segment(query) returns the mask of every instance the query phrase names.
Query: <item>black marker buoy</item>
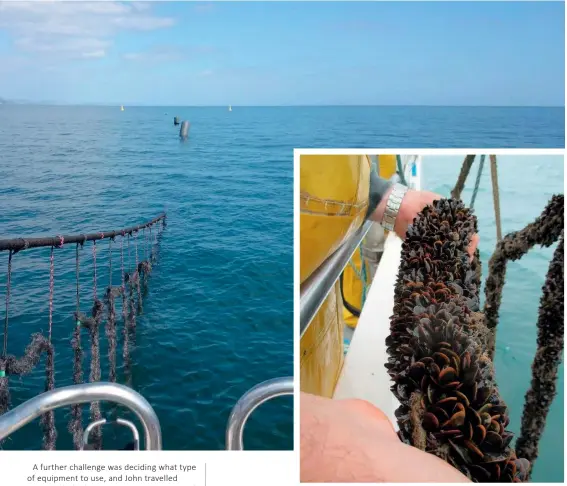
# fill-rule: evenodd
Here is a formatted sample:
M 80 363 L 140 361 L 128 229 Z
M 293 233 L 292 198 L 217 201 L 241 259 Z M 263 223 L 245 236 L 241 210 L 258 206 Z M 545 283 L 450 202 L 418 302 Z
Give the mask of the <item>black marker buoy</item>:
M 175 126 L 179 125 L 179 118 L 180 117 L 176 116 L 174 118 L 174 125 L 177 125 Z
M 190 125 L 188 121 L 183 121 L 181 124 L 179 135 L 182 140 L 184 140 L 188 138 L 189 129 Z

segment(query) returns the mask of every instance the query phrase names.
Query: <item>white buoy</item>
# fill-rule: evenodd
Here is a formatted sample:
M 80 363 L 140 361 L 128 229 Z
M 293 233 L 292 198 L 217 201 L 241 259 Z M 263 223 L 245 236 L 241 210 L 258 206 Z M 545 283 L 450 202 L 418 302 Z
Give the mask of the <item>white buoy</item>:
M 181 124 L 180 131 L 179 135 L 182 140 L 184 140 L 188 138 L 189 130 L 190 125 L 188 121 L 183 121 Z

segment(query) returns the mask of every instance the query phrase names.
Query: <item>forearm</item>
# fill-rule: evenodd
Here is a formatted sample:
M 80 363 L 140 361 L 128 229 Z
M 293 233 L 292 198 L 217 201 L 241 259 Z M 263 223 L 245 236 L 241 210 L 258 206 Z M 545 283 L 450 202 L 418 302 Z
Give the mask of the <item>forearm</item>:
M 401 193 L 402 197 L 395 219 L 394 227 L 394 231 L 400 238 L 404 239 L 409 226 L 420 211 L 428 205 L 442 197 L 432 192 L 409 189 L 405 193 Z M 367 219 L 378 223 L 383 226 L 384 216 L 388 202 L 394 186 L 391 182 L 381 179 L 376 175 L 371 178 L 370 191 L 370 201 Z M 396 199 L 400 200 L 399 190 Z

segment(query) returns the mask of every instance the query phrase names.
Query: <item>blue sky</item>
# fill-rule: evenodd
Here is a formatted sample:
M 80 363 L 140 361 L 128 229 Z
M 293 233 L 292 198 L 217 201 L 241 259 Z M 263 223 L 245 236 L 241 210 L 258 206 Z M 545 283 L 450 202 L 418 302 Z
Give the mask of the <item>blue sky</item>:
M 565 78 L 564 2 L 233 2 L 209 3 L 183 2 L 116 2 L 78 3 L 0 2 L 0 98 L 56 102 L 167 105 L 314 105 L 324 104 L 399 105 L 499 105 L 564 106 Z

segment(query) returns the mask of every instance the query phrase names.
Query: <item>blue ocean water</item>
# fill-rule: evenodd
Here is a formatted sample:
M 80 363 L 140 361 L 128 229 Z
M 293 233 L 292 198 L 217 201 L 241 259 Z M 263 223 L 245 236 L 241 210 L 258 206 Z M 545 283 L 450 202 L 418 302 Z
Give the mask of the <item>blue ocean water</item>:
M 257 139 L 244 123 L 232 123 L 226 110 L 203 111 L 144 108 L 120 112 L 118 108 L 26 107 L 0 107 L 0 234 L 4 237 L 67 234 L 114 229 L 151 219 L 166 207 L 169 219 L 159 248 L 159 258 L 151 276 L 142 316 L 137 319 L 136 343 L 132 350 L 132 386 L 152 404 L 161 421 L 164 449 L 222 449 L 228 413 L 242 394 L 262 380 L 293 374 L 293 181 L 291 145 L 261 136 Z M 48 314 L 49 248 L 24 251 L 14 257 L 8 352 L 20 355 L 33 332 L 47 331 Z M 55 262 L 54 338 L 57 387 L 72 383 L 70 336 L 73 330 L 75 245 L 56 251 Z M 293 449 L 293 413 L 291 396 L 270 401 L 252 415 L 243 438 L 247 449 Z M 31 376 L 11 382 L 13 404 L 18 404 L 44 390 L 43 362 Z M 88 313 L 92 305 L 91 246 L 81 251 L 82 309 Z M 40 448 L 40 432 L 36 423 L 14 434 L 4 447 L 8 449 Z M 175 114 L 195 120 L 190 142 L 180 144 L 172 119 Z M 108 281 L 108 244 L 99 244 L 98 285 L 100 293 Z M 59 432 L 58 449 L 71 448 L 70 435 L 65 431 L 68 410 L 56 413 Z M 3 303 L 8 255 L 3 251 L 0 255 L 0 289 Z M 115 284 L 120 281 L 120 259 L 116 243 L 113 263 Z M 115 442 L 110 431 L 108 448 L 123 447 L 128 435 Z M 106 339 L 101 346 L 104 379 L 107 375 Z M 119 370 L 119 381 L 124 382 L 124 370 Z
M 536 350 L 537 322 L 539 302 L 549 263 L 557 244 L 549 248 L 534 247 L 529 253 L 516 262 L 509 262 L 507 266 L 506 281 L 503 291 L 497 335 L 495 364 L 497 381 L 500 391 L 508 405 L 511 421 L 509 428 L 518 437 L 525 394 L 529 388 L 531 379 L 531 365 Z M 525 156 L 498 156 L 498 171 L 502 235 L 520 230 L 540 215 L 553 194 L 564 194 L 564 156 Z M 539 457 L 534 466 L 532 482 L 564 482 L 564 365 L 561 363 L 557 385 L 557 395 L 552 404 L 539 448 Z M 490 169 L 487 156 L 474 208 L 477 216 L 480 240 L 479 247 L 483 269 L 482 304 L 484 304 L 484 282 L 488 273 L 488 263 L 496 244 L 496 231 Z M 457 179 L 463 160 L 463 156 L 426 156 L 423 160 L 423 174 L 422 187 L 448 197 Z M 477 157 L 461 197 L 466 204 L 470 204 L 479 162 Z

